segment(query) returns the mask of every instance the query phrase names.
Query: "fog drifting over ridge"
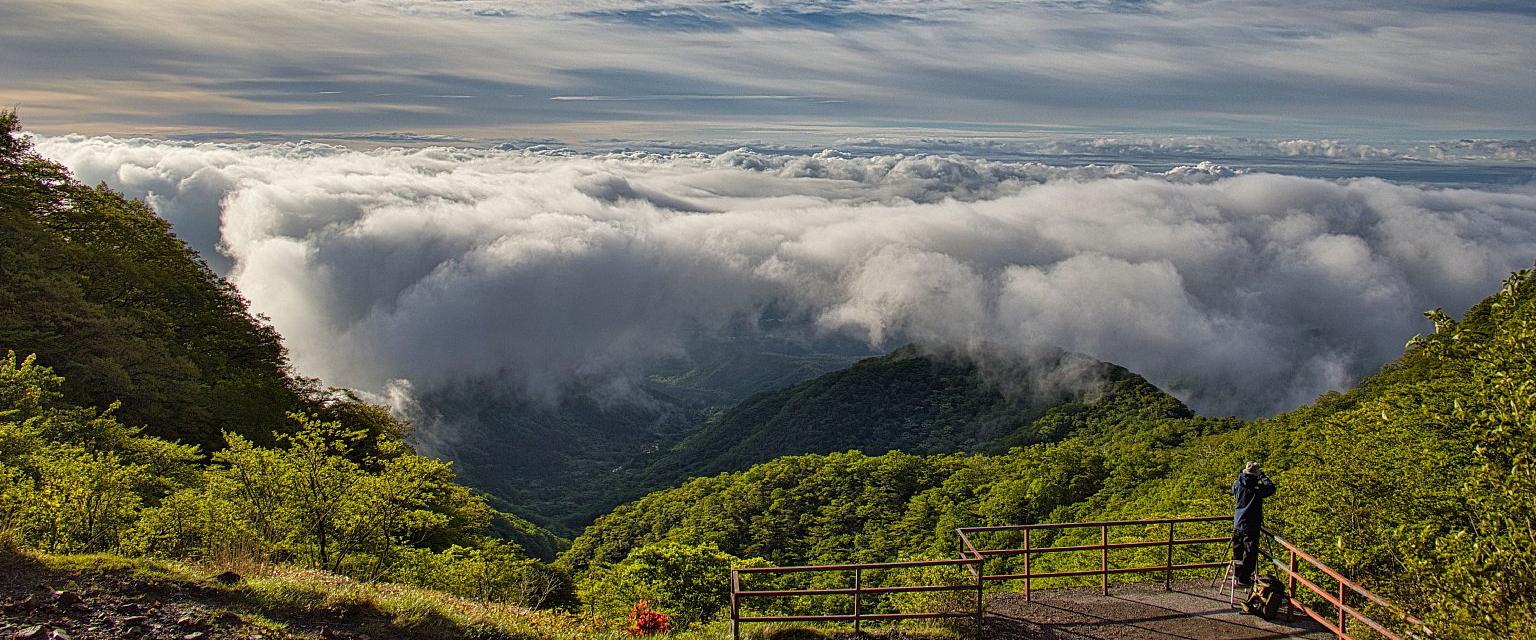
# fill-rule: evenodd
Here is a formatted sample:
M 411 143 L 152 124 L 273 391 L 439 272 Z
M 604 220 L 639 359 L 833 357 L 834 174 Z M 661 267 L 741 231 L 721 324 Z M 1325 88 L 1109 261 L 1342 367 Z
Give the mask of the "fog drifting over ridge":
M 188 241 L 219 265 L 283 334 L 301 373 L 378 394 L 400 379 L 420 390 L 498 375 L 534 395 L 551 396 L 575 384 L 618 383 L 681 351 L 691 335 L 735 331 L 769 309 L 816 332 L 853 334 L 884 347 L 907 341 L 962 350 L 980 345 L 1025 353 L 1056 346 L 1127 366 L 1206 413 L 1253 415 L 1287 409 L 1350 384 L 1401 352 L 1404 339 L 1427 328 L 1418 313 L 1437 306 L 1458 313 L 1493 291 L 1502 277 L 1536 258 L 1536 190 L 1435 189 L 1370 179 L 1339 181 L 1239 172 L 1207 163 L 1151 174 L 1127 165 L 1066 167 L 943 156 L 772 155 L 743 150 L 717 154 L 585 154 L 433 148 L 356 151 L 316 144 L 205 144 L 72 137 L 39 139 L 38 149 L 68 165 L 86 183 L 101 181 L 152 203 Z

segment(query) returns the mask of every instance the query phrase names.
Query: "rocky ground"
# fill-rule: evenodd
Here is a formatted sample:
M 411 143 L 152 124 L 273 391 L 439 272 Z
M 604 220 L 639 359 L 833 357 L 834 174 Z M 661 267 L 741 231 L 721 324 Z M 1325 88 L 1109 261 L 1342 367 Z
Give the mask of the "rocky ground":
M 121 568 L 52 569 L 24 556 L 0 554 L 0 639 L 59 640 L 173 639 L 178 640 L 283 640 L 301 638 L 331 638 L 361 640 L 370 637 L 355 629 L 372 622 L 366 614 L 343 616 L 328 620 L 312 617 L 276 621 L 243 607 L 238 597 L 212 576 L 203 582 L 149 577 L 138 571 Z M 242 579 L 233 573 L 216 577 L 231 585 Z

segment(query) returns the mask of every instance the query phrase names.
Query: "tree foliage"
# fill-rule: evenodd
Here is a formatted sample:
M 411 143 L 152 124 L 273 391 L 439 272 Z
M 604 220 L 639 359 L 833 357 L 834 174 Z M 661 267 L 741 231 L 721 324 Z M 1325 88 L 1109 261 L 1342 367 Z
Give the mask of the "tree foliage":
M 743 560 L 721 550 L 713 544 L 659 543 L 635 549 L 623 560 L 591 577 L 582 587 L 582 597 L 590 608 L 609 617 L 625 616 L 643 601 L 667 617 L 673 628 L 681 629 L 717 618 L 727 607 L 730 596 L 729 571 L 734 568 L 766 566 L 761 559 Z
M 1440 581 L 1446 588 L 1425 595 L 1433 623 L 1468 638 L 1505 638 L 1525 636 L 1536 630 L 1536 465 L 1536 278 L 1531 270 L 1515 274 L 1482 309 L 1487 314 L 1458 323 L 1439 310 L 1428 313 L 1435 326 L 1434 334 L 1415 343 L 1440 362 L 1454 363 L 1465 377 L 1465 390 L 1449 405 L 1434 405 L 1435 418 L 1471 436 L 1475 446 L 1469 460 L 1471 468 L 1447 502 L 1456 518 L 1417 529 L 1432 553 L 1411 563 L 1415 577 Z
M 66 379 L 60 391 L 76 405 L 104 407 L 117 403 L 114 415 L 125 424 L 145 425 L 150 434 L 211 449 L 222 445 L 221 433 L 228 430 L 268 445 L 286 412 L 316 409 L 315 384 L 292 375 L 280 337 L 265 319 L 252 314 L 234 285 L 216 275 L 144 202 L 128 200 L 102 186 L 92 188 L 76 182 L 63 167 L 36 154 L 14 111 L 0 111 L 0 348 L 34 354 Z

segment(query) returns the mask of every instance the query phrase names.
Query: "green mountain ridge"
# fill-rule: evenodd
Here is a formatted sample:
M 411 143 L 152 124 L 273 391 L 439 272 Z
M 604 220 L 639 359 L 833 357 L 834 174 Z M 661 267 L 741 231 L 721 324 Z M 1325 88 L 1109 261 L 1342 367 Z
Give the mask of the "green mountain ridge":
M 1012 446 L 1056 440 L 1090 422 L 1087 415 L 1147 413 L 1168 417 L 1191 416 L 1185 405 L 1126 369 L 1073 354 L 1056 354 L 1033 361 L 991 358 L 999 362 L 976 364 L 969 356 L 929 354 L 910 344 L 886 355 L 862 360 L 850 367 L 780 389 L 758 393 L 719 415 L 669 449 L 644 462 L 643 481 L 652 486 L 670 485 L 688 478 L 736 470 L 786 455 L 859 450 L 873 455 L 897 450 L 917 454 L 1002 451 Z M 1071 384 L 1060 384 L 1051 378 L 1069 376 Z
M 705 423 L 707 416 L 756 392 L 792 384 L 845 367 L 857 358 L 846 350 L 826 351 L 768 337 L 730 339 L 700 346 L 698 356 L 666 363 L 624 395 L 599 395 L 572 389 L 553 401 L 527 399 L 496 381 L 468 383 L 429 392 L 418 400 L 433 418 L 417 437 L 434 454 L 454 460 L 464 481 L 496 496 L 498 504 L 558 533 L 573 535 L 614 506 L 639 497 L 654 487 L 633 479 L 635 468 L 660 449 L 669 448 Z

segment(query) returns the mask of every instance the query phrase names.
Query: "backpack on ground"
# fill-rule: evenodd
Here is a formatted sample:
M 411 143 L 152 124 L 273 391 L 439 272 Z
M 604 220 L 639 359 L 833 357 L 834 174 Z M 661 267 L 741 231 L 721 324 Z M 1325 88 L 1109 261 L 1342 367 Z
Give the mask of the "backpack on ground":
M 1267 576 L 1258 576 L 1252 587 L 1250 594 L 1242 603 L 1243 612 L 1257 615 L 1267 620 L 1275 617 L 1286 600 L 1286 590 L 1284 585 L 1277 577 Z

